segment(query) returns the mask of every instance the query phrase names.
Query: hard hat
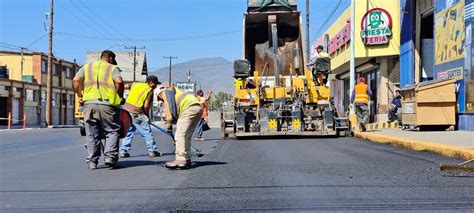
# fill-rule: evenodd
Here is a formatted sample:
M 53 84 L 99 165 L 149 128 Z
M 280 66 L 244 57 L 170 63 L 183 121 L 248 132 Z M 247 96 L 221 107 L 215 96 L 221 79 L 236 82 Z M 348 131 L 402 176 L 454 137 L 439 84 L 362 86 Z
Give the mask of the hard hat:
M 157 86 L 155 90 L 155 94 L 158 95 L 162 92 L 167 89 L 166 86 L 160 85 L 158 86 Z

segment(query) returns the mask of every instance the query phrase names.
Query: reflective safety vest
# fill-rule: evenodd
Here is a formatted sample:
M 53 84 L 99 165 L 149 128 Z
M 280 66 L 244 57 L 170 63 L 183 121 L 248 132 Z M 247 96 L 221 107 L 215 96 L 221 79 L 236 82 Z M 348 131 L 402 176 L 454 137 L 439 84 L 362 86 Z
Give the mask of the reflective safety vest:
M 189 107 L 193 105 L 197 105 L 200 103 L 199 102 L 195 96 L 191 94 L 185 92 L 178 88 L 173 87 L 164 91 L 165 112 L 166 120 L 169 121 L 176 122 L 178 119 L 180 114 Z
M 145 101 L 149 93 L 152 89 L 148 84 L 149 83 L 133 83 L 131 89 L 131 90 L 127 98 L 126 103 L 133 105 L 139 108 L 143 107 Z
M 175 97 L 177 109 L 178 116 L 179 115 L 186 109 L 190 106 L 193 105 L 199 104 L 199 102 L 195 96 L 191 94 L 187 93 L 182 90 L 178 88 L 175 88 L 176 93 Z
M 200 103 L 203 110 L 203 112 L 201 118 L 207 119 L 208 117 L 208 112 L 207 105 L 203 97 L 199 96 L 196 97 L 197 99 Z
M 83 100 L 85 101 L 92 100 L 107 101 L 113 106 L 119 106 L 121 99 L 116 91 L 114 82 L 112 78 L 112 72 L 117 66 L 111 64 L 103 60 L 92 62 L 84 65 L 84 89 Z
M 368 104 L 369 100 L 369 96 L 367 92 L 368 85 L 366 84 L 362 84 L 360 83 L 356 85 L 354 89 L 355 91 L 355 96 L 354 103 L 361 103 L 369 105 Z

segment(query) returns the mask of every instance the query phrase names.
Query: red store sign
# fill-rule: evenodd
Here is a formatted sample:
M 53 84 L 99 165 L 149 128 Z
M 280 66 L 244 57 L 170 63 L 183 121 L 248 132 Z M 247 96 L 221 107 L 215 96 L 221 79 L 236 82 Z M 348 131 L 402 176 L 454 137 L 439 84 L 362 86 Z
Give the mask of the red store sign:
M 347 22 L 347 23 L 341 31 L 337 33 L 334 37 L 330 39 L 329 43 L 328 52 L 329 54 L 333 54 L 334 53 L 339 49 L 350 42 L 351 24 L 349 19 Z

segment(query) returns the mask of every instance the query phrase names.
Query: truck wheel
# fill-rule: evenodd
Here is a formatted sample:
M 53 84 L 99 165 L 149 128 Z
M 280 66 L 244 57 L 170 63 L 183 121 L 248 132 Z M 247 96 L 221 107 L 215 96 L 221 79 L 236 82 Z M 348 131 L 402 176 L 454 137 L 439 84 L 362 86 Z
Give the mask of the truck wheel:
M 82 136 L 86 136 L 86 131 L 84 126 L 82 124 L 80 127 L 80 135 Z

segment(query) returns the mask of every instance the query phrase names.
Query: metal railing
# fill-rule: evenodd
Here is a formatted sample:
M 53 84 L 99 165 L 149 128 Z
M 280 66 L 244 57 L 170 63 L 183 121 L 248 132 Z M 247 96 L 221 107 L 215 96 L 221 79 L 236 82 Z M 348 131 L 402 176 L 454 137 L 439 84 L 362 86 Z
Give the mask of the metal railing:
M 8 120 L 8 129 L 11 129 L 12 127 L 12 123 L 15 121 L 22 122 L 23 124 L 23 129 L 26 129 L 26 113 L 23 114 L 23 119 L 19 120 L 17 119 L 13 119 L 12 117 L 12 113 L 10 112 L 9 111 L 8 118 L 0 118 L 0 120 Z

